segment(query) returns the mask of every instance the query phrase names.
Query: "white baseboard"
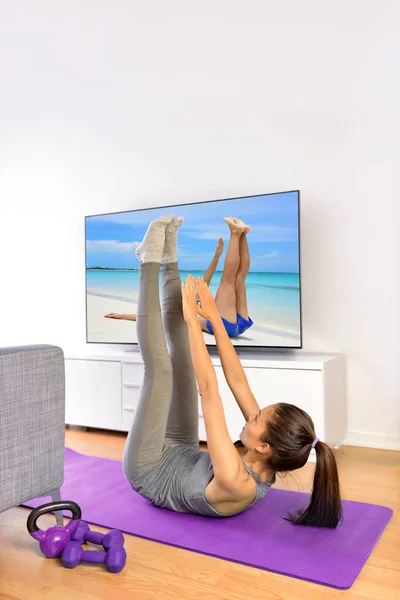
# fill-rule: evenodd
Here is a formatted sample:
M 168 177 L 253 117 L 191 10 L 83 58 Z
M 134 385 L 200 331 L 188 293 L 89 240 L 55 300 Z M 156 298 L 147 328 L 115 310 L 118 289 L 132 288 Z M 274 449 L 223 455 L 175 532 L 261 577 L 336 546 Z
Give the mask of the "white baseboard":
M 400 450 L 400 436 L 359 432 L 352 432 L 347 432 L 343 444 L 348 445 L 375 448 L 379 449 L 396 450 Z

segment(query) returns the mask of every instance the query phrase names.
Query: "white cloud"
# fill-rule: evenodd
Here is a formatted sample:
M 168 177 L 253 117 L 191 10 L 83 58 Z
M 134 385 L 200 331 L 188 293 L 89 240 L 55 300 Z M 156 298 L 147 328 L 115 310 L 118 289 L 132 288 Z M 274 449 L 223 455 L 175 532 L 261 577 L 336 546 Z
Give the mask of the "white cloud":
M 177 255 L 179 260 L 185 260 L 186 264 L 188 261 L 196 263 L 203 263 L 209 261 L 210 263 L 214 255 L 211 253 L 204 253 L 196 254 L 185 251 L 178 247 Z
M 248 239 L 249 243 L 267 243 L 290 242 L 297 242 L 298 238 L 298 233 L 297 228 L 293 227 L 262 225 L 254 225 L 248 235 Z M 185 235 L 198 239 L 217 240 L 220 236 L 226 241 L 229 237 L 229 231 L 226 224 L 216 227 L 207 227 L 206 222 L 195 226 L 191 226 L 186 229 Z
M 88 240 L 87 243 L 87 250 L 96 252 L 119 253 L 133 253 L 141 242 L 136 241 L 132 242 L 120 242 L 116 240 Z
M 280 253 L 276 251 L 271 251 L 271 252 L 264 254 L 265 255 L 254 257 L 257 259 L 269 259 L 276 258 L 280 256 Z

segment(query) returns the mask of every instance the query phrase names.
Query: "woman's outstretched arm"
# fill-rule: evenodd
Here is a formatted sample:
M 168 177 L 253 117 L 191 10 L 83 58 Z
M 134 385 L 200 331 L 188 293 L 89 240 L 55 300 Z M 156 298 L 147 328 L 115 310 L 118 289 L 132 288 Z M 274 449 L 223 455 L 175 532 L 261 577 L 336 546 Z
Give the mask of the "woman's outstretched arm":
M 209 452 L 213 466 L 215 480 L 218 485 L 225 489 L 230 489 L 236 482 L 243 469 L 240 457 L 231 441 L 227 427 L 222 401 L 219 393 L 217 377 L 204 340 L 201 326 L 197 317 L 197 309 L 196 296 L 193 277 L 188 276 L 186 286 L 182 283 L 183 311 L 188 328 L 191 356 L 201 398 Z
M 218 393 L 218 383 L 215 371 L 205 344 L 201 327 L 199 320 L 196 318 L 192 321 L 187 322 L 191 355 L 196 378 L 200 395 L 201 397 L 207 392 Z
M 218 391 L 217 377 L 204 341 L 200 322 L 197 315 L 197 308 L 196 295 L 193 276 L 189 275 L 186 282 L 186 285 L 182 283 L 182 290 L 183 312 L 188 329 L 191 355 L 196 378 L 200 394 L 201 395 L 207 390 Z
M 110 313 L 106 315 L 103 317 L 107 318 L 123 320 L 136 321 L 136 314 L 124 314 L 114 313 Z
M 260 409 L 248 383 L 246 376 L 235 349 L 227 333 L 211 293 L 204 281 L 199 278 L 196 281 L 197 291 L 200 301 L 200 314 L 210 321 L 216 342 L 219 355 L 226 380 L 247 422 L 250 417 L 259 413 Z
M 211 261 L 209 266 L 206 271 L 204 277 L 204 281 L 209 285 L 216 270 L 221 256 L 223 251 L 224 243 L 222 238 L 219 238 L 215 253 Z

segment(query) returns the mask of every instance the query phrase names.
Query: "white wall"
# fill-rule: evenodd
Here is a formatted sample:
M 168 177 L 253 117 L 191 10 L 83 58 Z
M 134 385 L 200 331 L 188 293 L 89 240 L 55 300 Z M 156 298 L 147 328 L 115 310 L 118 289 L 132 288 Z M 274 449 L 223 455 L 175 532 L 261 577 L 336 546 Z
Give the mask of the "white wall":
M 47 342 L 70 348 L 85 344 L 84 251 L 84 214 L 294 189 L 302 191 L 302 242 L 304 340 L 306 351 L 341 351 L 349 357 L 349 441 L 400 448 L 398 360 L 398 252 L 396 248 L 398 214 L 395 168 L 399 163 L 399 89 L 395 74 L 399 72 L 399 7 L 395 1 L 288 2 L 204 0 L 200 3 L 155 0 L 146 2 L 73 0 L 68 3 L 18 0 L 3 7 L 0 29 L 0 251 L 2 258 L 0 344 Z
M 349 397 L 355 400 L 349 403 L 349 442 L 368 442 L 400 448 L 400 386 L 398 377 L 400 361 L 400 243 L 400 214 L 398 177 L 400 161 L 400 83 L 396 74 L 400 72 L 400 44 L 399 40 L 400 4 L 387 14 L 377 21 L 366 37 L 364 48 L 364 58 L 355 76 L 350 101 L 353 109 L 352 126 L 338 149 L 335 167 L 335 194 L 340 220 L 340 230 L 335 241 L 340 244 L 342 257 L 334 260 L 336 270 L 343 270 L 343 260 L 348 262 L 347 270 L 335 278 L 337 283 L 335 299 L 337 334 L 332 338 L 337 346 L 349 348 Z M 352 303 L 346 307 L 347 318 L 340 327 L 340 314 L 350 298 Z

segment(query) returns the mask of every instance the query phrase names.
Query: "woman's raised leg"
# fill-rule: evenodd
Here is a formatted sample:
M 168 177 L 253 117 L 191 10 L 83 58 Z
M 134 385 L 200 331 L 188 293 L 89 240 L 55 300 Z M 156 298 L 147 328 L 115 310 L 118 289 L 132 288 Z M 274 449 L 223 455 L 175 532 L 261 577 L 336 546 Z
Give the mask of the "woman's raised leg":
M 182 301 L 181 280 L 178 268 L 177 255 L 177 243 L 178 229 L 183 221 L 183 217 L 178 217 L 167 226 L 162 269 L 162 313 L 165 335 L 172 364 L 173 382 L 172 396 L 166 434 L 166 441 L 169 445 L 184 444 L 197 444 L 199 440 L 198 435 L 198 423 L 199 415 L 197 386 L 191 356 L 187 326 L 184 320 L 182 308 Z
M 235 291 L 236 293 L 236 310 L 239 315 L 248 321 L 249 316 L 248 309 L 246 287 L 245 282 L 250 266 L 250 256 L 247 238 L 247 234 L 250 230 L 250 226 L 246 225 L 244 231 L 240 238 L 239 252 L 240 254 L 240 265 L 236 277 Z
M 152 222 L 141 245 L 137 248 L 136 253 L 140 261 L 140 283 L 137 316 L 137 336 L 145 367 L 144 377 L 138 409 L 124 449 L 123 466 L 125 474 L 130 483 L 139 476 L 147 472 L 159 462 L 163 451 L 172 392 L 172 367 L 165 340 L 161 312 L 159 293 L 159 274 L 165 238 L 165 227 L 172 220 L 172 216 L 162 218 Z
M 172 445 L 185 443 L 190 444 L 197 444 L 199 440 L 198 425 L 199 418 L 198 391 L 191 356 L 187 327 L 183 317 L 181 283 L 177 262 L 162 264 L 163 284 L 162 314 L 164 325 L 164 329 L 172 365 L 172 376 L 173 382 L 172 395 L 166 433 L 166 442 Z
M 219 286 L 216 294 L 215 301 L 221 316 L 229 322 L 234 324 L 237 322 L 236 299 L 236 278 L 240 263 L 240 239 L 244 230 L 244 226 L 231 216 L 224 219 L 228 224 L 230 231 L 230 239 L 225 259 L 223 272 Z

